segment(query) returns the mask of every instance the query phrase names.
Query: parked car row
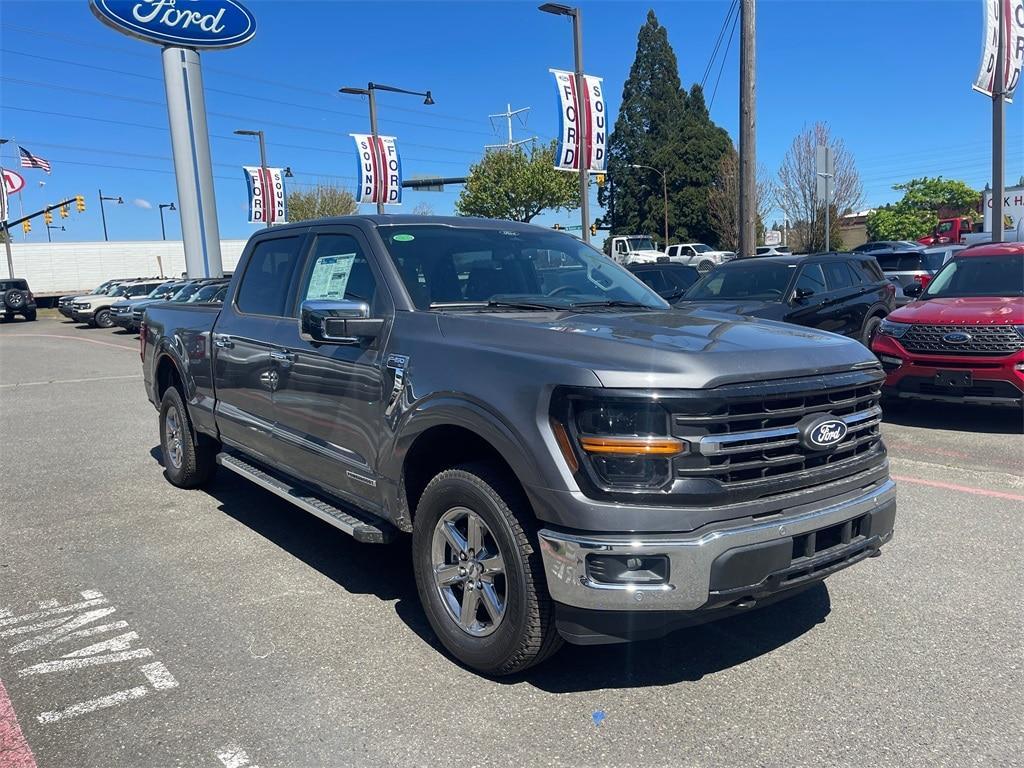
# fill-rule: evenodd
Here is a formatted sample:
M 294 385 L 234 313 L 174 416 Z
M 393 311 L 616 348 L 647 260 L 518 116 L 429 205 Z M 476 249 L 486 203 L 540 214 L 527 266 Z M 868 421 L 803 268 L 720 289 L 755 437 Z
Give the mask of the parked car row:
M 201 279 L 118 279 L 107 281 L 86 295 L 60 297 L 58 304 L 59 313 L 77 322 L 100 328 L 120 327 L 130 331 L 138 331 L 146 306 L 160 302 L 222 303 L 229 278 Z

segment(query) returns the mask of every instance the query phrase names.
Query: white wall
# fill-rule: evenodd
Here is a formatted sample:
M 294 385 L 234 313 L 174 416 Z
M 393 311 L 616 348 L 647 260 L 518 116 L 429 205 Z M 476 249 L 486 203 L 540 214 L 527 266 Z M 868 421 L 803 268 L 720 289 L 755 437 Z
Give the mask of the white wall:
M 185 261 L 182 241 L 148 241 L 21 243 L 16 241 L 11 244 L 15 277 L 26 278 L 35 294 L 62 294 L 89 290 L 110 278 L 142 276 L 160 276 L 161 262 L 164 277 L 178 276 L 184 271 Z M 221 246 L 223 267 L 225 271 L 233 270 L 239 259 L 246 240 L 221 240 Z M 0 253 L 0 277 L 8 277 L 6 258 Z

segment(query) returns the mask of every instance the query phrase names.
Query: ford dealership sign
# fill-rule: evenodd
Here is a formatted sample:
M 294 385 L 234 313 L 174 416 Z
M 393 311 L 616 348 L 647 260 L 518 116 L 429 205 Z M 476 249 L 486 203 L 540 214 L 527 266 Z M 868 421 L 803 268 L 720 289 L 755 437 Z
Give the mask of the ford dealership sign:
M 235 0 L 90 0 L 90 8 L 101 21 L 125 34 L 162 45 L 202 49 L 228 48 L 246 43 L 255 35 L 256 21 L 251 12 Z

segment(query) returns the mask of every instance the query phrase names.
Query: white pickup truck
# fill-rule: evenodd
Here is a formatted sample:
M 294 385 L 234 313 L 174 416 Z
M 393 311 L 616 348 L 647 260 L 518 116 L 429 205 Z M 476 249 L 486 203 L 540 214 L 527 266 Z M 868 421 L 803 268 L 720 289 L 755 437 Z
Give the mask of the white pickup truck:
M 605 252 L 613 261 L 623 265 L 642 263 L 654 263 L 668 260 L 665 253 L 657 249 L 652 237 L 644 235 L 633 235 L 629 236 L 612 236 L 607 239 L 604 246 Z
M 671 244 L 666 251 L 670 261 L 690 266 L 695 267 L 699 274 L 703 275 L 709 272 L 714 268 L 737 257 L 735 252 L 716 250 L 703 243 Z

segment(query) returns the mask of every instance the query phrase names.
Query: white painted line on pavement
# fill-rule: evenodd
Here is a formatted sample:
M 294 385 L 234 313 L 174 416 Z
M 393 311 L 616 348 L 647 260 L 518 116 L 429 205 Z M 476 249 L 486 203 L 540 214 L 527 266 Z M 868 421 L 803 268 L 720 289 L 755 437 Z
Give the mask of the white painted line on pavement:
M 41 386 L 55 384 L 71 384 L 120 380 L 140 379 L 143 377 L 137 373 L 132 375 L 94 377 L 62 380 L 46 380 L 7 384 L 0 384 L 0 389 L 15 389 L 23 387 L 28 387 Z
M 82 602 L 22 615 L 5 618 L 0 618 L 0 626 L 4 626 L 14 624 L 23 621 L 28 621 L 56 614 L 76 611 L 108 603 L 106 599 L 101 596 L 96 598 L 88 599 Z
M 50 631 L 42 633 L 11 647 L 8 651 L 9 655 L 37 648 L 52 642 L 57 638 L 116 611 L 115 607 L 107 607 L 97 609 L 80 614 L 65 621 Z
M 78 658 L 94 656 L 102 652 L 111 652 L 128 650 L 131 646 L 131 641 L 139 639 L 139 634 L 133 630 L 113 638 L 93 644 L 82 649 L 65 654 L 62 658 Z
M 0 338 L 5 341 L 16 340 L 26 338 L 48 338 L 82 342 L 96 344 L 115 348 L 131 352 L 138 353 L 138 348 L 136 345 L 128 346 L 79 337 L 74 337 L 50 334 L 33 334 L 21 333 L 14 335 L 5 335 Z
M 37 716 L 38 723 L 48 724 L 83 715 L 101 709 L 119 705 L 133 699 L 144 697 L 149 692 L 145 686 L 137 686 L 132 688 L 118 691 L 112 694 L 72 705 L 62 710 L 44 712 Z
M 138 658 L 152 657 L 153 653 L 148 647 L 125 651 L 84 658 L 72 658 L 43 662 L 18 671 L 19 677 L 25 677 L 36 674 L 43 674 L 123 661 Z
M 217 757 L 226 768 L 259 768 L 250 763 L 250 759 L 245 750 L 237 747 L 228 746 L 220 748 L 217 752 Z
M 17 626 L 8 629 L 0 630 L 0 637 L 11 636 L 30 633 L 51 627 L 57 626 L 67 621 L 69 617 L 60 616 L 59 617 L 32 624 Z
M 81 596 L 85 599 L 91 599 L 102 598 L 103 594 L 97 590 L 84 590 L 80 592 Z
M 92 636 L 117 629 L 128 628 L 128 622 L 122 620 L 105 624 L 90 628 L 74 631 L 65 636 L 54 641 L 56 643 L 63 643 L 75 638 L 84 638 Z
M 141 670 L 147 678 L 155 690 L 164 690 L 174 688 L 179 685 L 177 681 L 162 662 L 155 662 L 141 666 Z
M 51 600 L 39 601 L 36 606 L 41 610 L 59 607 L 60 601 L 56 599 L 49 599 Z

